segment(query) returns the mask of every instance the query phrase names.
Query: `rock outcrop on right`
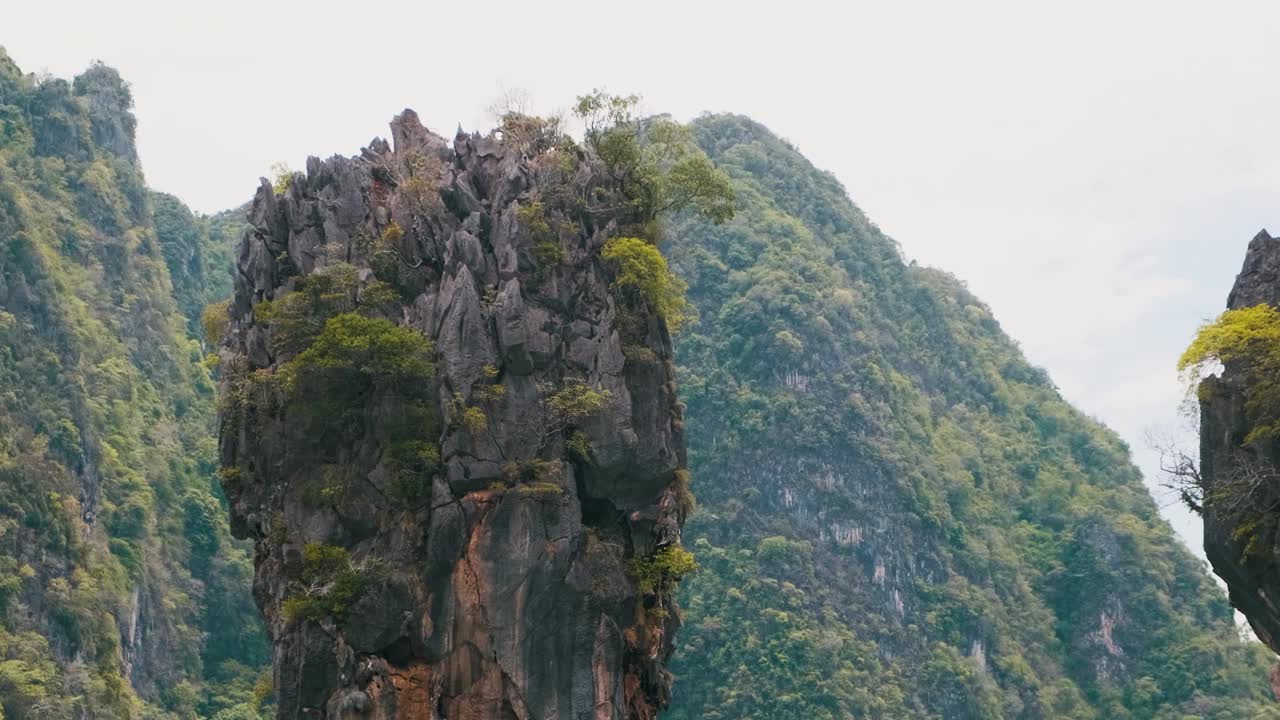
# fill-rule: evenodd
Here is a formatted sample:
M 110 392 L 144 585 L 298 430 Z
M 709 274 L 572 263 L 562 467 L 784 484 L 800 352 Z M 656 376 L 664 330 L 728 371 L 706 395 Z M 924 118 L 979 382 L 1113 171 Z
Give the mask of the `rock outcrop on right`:
M 1227 362 L 1220 373 L 1206 378 L 1200 385 L 1200 479 L 1204 497 L 1221 497 L 1223 488 L 1249 474 L 1258 475 L 1257 489 L 1242 500 L 1248 507 L 1236 508 L 1237 502 L 1202 502 L 1205 552 L 1215 571 L 1227 585 L 1232 603 L 1247 618 L 1256 635 L 1272 649 L 1280 654 L 1280 546 L 1277 542 L 1276 525 L 1280 518 L 1280 480 L 1272 470 L 1280 459 L 1280 443 L 1273 441 L 1244 442 L 1255 427 L 1245 407 L 1251 384 L 1257 382 L 1242 362 Z M 1280 241 L 1263 229 L 1250 241 L 1242 268 L 1226 301 L 1229 311 L 1280 303 Z

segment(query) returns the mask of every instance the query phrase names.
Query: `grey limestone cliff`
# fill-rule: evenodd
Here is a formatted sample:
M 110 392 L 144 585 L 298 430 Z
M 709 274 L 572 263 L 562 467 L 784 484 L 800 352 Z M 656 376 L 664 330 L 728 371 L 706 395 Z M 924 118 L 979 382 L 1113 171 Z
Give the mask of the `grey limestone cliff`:
M 609 199 L 614 189 L 589 152 L 551 135 L 457 135 L 452 144 L 425 129 L 411 110 L 392 122 L 392 143 L 376 139 L 356 158 L 313 159 L 283 188 L 262 182 L 238 251 L 236 285 L 222 357 L 225 393 L 235 393 L 237 379 L 280 372 L 297 351 L 283 346 L 261 310 L 341 266 L 354 271 L 354 293 L 362 298 L 375 286 L 396 289 L 386 319 L 424 334 L 434 345 L 434 377 L 369 402 L 341 434 L 305 416 L 290 402 L 257 402 L 247 411 L 222 410 L 220 450 L 236 534 L 256 540 L 255 594 L 274 643 L 275 679 L 280 718 L 596 718 L 652 718 L 669 700 L 670 677 L 665 668 L 678 615 L 668 597 L 633 578 L 633 562 L 679 543 L 684 453 L 669 334 L 658 316 L 644 307 L 623 309 L 609 290 L 614 271 L 599 251 L 629 220 Z M 397 396 L 419 392 L 427 419 L 416 426 L 424 459 L 406 472 L 418 490 L 405 494 L 384 424 Z M 600 404 L 589 412 L 558 412 L 552 399 L 565 388 L 578 388 Z M 297 613 L 298 598 L 335 597 L 345 578 L 357 587 L 317 611 Z M 323 554 L 342 567 L 322 578 Z
M 1259 638 L 1274 650 L 1280 653 L 1280 545 L 1276 544 L 1275 517 L 1280 491 L 1266 490 L 1250 498 L 1251 510 L 1266 514 L 1257 529 L 1269 539 L 1246 551 L 1256 533 L 1241 530 L 1242 521 L 1256 514 L 1223 511 L 1216 502 L 1204 502 L 1204 549 L 1215 571 L 1227 584 L 1232 604 L 1246 616 Z M 1200 470 L 1206 495 L 1212 495 L 1216 487 L 1250 468 L 1273 467 L 1280 458 L 1280 447 L 1273 442 L 1255 443 L 1246 448 L 1243 441 L 1253 427 L 1244 409 L 1249 382 L 1247 369 L 1229 363 L 1220 375 L 1207 378 L 1200 386 L 1201 413 Z M 1240 309 L 1258 305 L 1280 303 L 1280 241 L 1262 230 L 1250 242 L 1243 266 L 1228 297 L 1228 309 Z

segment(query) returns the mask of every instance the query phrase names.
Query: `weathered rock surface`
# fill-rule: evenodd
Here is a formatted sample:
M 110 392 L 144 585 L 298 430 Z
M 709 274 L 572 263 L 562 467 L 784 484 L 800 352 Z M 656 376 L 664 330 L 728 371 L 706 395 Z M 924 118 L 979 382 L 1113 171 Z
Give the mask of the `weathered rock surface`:
M 276 686 L 280 718 L 518 718 L 522 720 L 652 718 L 669 699 L 670 676 L 665 669 L 678 614 L 652 608 L 668 600 L 638 591 L 627 561 L 680 541 L 676 470 L 684 466 L 681 407 L 676 400 L 670 338 L 658 317 L 648 316 L 643 337 L 625 341 L 649 350 L 645 362 L 628 361 L 601 249 L 624 218 L 591 203 L 610 192 L 590 155 L 574 148 L 544 152 L 494 136 L 458 134 L 452 145 L 426 130 L 410 110 L 391 123 L 392 144 L 377 139 L 356 158 L 311 159 L 283 194 L 264 181 L 251 207 L 251 225 L 240 243 L 224 365 L 248 371 L 278 367 L 282 362 L 254 308 L 289 292 L 301 278 L 340 261 L 352 264 L 365 284 L 390 272 L 372 262 L 371 239 L 391 237 L 397 260 L 394 281 L 402 297 L 398 322 L 419 329 L 434 342 L 438 369 L 432 393 L 440 458 L 422 502 L 408 503 L 386 491 L 386 471 L 374 436 L 343 451 L 360 473 L 352 490 L 322 500 L 303 490 L 331 461 L 309 441 L 314 432 L 285 409 L 250 423 L 222 417 L 220 449 L 224 466 L 237 469 L 226 485 L 236 534 L 256 540 L 255 596 L 274 640 Z M 343 547 L 355 561 L 380 567 L 379 581 L 355 600 L 344 618 L 289 620 L 282 605 L 298 591 L 304 548 L 311 543 Z M 581 381 L 612 398 L 606 409 L 576 424 L 592 445 L 589 462 L 565 451 L 566 431 L 547 419 L 545 398 L 568 381 Z M 486 404 L 487 432 L 467 432 L 457 415 L 490 380 L 494 367 L 505 392 Z M 516 211 L 542 202 L 560 252 L 541 253 Z M 511 467 L 533 459 L 561 462 L 549 484 L 511 482 Z M 429 193 L 406 179 L 415 174 L 428 179 Z
M 1206 503 L 1203 514 L 1205 552 L 1214 570 L 1227 584 L 1232 604 L 1245 615 L 1258 637 L 1275 651 L 1280 653 L 1280 545 L 1274 532 L 1260 552 L 1246 552 L 1251 533 L 1238 533 L 1239 515 L 1226 516 L 1215 510 L 1213 503 Z M 1252 465 L 1256 459 L 1253 453 L 1261 455 L 1261 460 L 1273 465 L 1280 459 L 1280 447 L 1273 443 L 1247 450 L 1240 447 L 1252 428 L 1245 412 L 1246 379 L 1244 369 L 1228 365 L 1219 376 L 1207 378 L 1201 385 L 1200 471 L 1207 493 L 1245 463 Z M 1228 298 L 1228 309 L 1246 308 L 1265 303 L 1280 304 L 1280 241 L 1262 230 L 1250 242 L 1242 269 Z M 1273 512 L 1280 495 L 1280 489 L 1260 500 L 1259 510 Z

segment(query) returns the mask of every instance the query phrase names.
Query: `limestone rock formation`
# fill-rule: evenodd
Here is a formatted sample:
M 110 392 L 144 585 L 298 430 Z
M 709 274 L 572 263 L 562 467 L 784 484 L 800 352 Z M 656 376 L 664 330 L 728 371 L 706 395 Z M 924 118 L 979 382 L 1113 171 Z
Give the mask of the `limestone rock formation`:
M 1257 636 L 1275 651 L 1280 653 L 1280 546 L 1272 541 L 1259 551 L 1245 552 L 1252 535 L 1239 532 L 1239 513 L 1226 516 L 1211 503 L 1206 503 L 1203 514 L 1205 552 L 1215 571 L 1227 584 L 1232 604 L 1247 617 Z M 1243 368 L 1228 364 L 1219 376 L 1207 378 L 1201 385 L 1200 471 L 1207 493 L 1234 473 L 1255 464 L 1251 453 L 1262 454 L 1261 460 L 1273 466 L 1280 458 L 1280 447 L 1273 443 L 1259 443 L 1247 451 L 1241 447 L 1252 426 L 1245 413 L 1246 374 Z M 1280 304 L 1280 241 L 1262 230 L 1250 242 L 1242 269 L 1228 297 L 1228 309 L 1246 308 L 1265 303 Z M 1271 491 L 1268 497 L 1258 497 L 1256 510 L 1274 514 L 1280 491 Z
M 224 393 L 235 397 L 245 379 L 271 377 L 296 356 L 261 310 L 338 267 L 353 268 L 361 301 L 377 287 L 396 291 L 383 317 L 422 333 L 434 343 L 435 376 L 424 384 L 370 400 L 341 433 L 302 412 L 274 385 L 239 409 L 223 406 L 220 449 L 235 533 L 256 540 L 255 594 L 274 642 L 275 680 L 280 718 L 651 719 L 669 700 L 670 677 L 664 668 L 679 617 L 667 592 L 636 581 L 634 566 L 681 539 L 684 450 L 669 336 L 662 320 L 648 308 L 623 308 L 609 291 L 613 272 L 598 251 L 630 221 L 591 153 L 552 133 L 458 134 L 450 146 L 406 110 L 391 123 L 391 143 L 376 139 L 356 158 L 313 159 L 282 188 L 262 181 L 238 252 L 236 286 L 222 358 Z M 429 419 L 416 424 L 419 458 L 406 472 L 384 430 L 400 393 L 425 396 Z M 566 387 L 588 394 L 600 407 L 573 413 L 556 404 Z M 297 397 L 324 392 L 322 388 L 294 388 Z

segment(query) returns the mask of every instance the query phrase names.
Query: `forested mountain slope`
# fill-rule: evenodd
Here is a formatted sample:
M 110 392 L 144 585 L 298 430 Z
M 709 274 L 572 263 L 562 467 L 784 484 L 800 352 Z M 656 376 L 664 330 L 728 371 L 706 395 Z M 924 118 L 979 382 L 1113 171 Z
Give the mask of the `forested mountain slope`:
M 839 184 L 759 125 L 739 117 L 714 115 L 692 124 L 698 144 L 735 180 L 738 216 L 722 226 L 677 216 L 665 250 L 686 281 L 699 316 L 674 337 L 685 416 L 670 408 L 672 437 L 683 430 L 700 505 L 683 532 L 702 569 L 684 581 L 671 718 L 1279 718 L 1266 681 L 1267 652 L 1237 638 L 1226 599 L 1160 518 L 1119 438 L 1066 404 L 1043 372 L 1029 365 L 983 305 L 950 276 L 903 262 L 895 246 L 854 207 Z M 177 199 L 147 190 L 137 163 L 128 88 L 110 68 L 95 66 L 72 83 L 23 75 L 0 51 L 0 717 L 15 718 L 261 718 L 269 689 L 259 682 L 270 655 L 249 592 L 253 572 L 245 547 L 230 537 L 215 470 L 214 387 L 199 326 L 203 307 L 230 295 L 232 250 L 244 227 L 245 209 L 208 218 L 194 215 Z M 492 518 L 537 518 L 563 506 L 571 519 L 580 488 L 566 480 L 613 446 L 609 428 L 584 422 L 585 453 L 551 483 L 536 476 L 574 448 L 522 457 L 512 476 L 467 436 L 483 431 L 473 408 L 508 451 L 507 420 L 540 406 L 533 374 L 559 382 L 568 377 L 537 322 L 514 321 L 468 360 L 443 373 L 467 397 L 433 396 L 434 421 L 467 472 L 429 490 L 455 506 L 455 490 Z M 413 216 L 398 197 L 388 215 L 393 250 L 449 256 L 447 264 L 393 271 L 396 292 L 420 291 L 447 275 L 480 277 L 456 305 L 471 314 L 457 328 L 559 308 L 559 292 L 580 286 L 599 269 L 584 251 L 602 239 L 560 222 L 554 243 L 545 217 L 499 213 L 512 240 L 499 273 L 490 223 L 461 230 L 440 206 Z M 611 585 L 579 572 L 577 599 L 618 610 L 631 591 L 613 547 L 627 523 L 610 506 L 596 504 L 575 544 L 549 541 L 516 558 L 495 543 L 487 557 L 541 567 L 609 565 Z M 317 272 L 287 252 L 246 263 L 274 269 L 261 290 Z M 279 202 L 300 208 L 330 188 L 323 164 Z M 361 684 L 429 645 L 397 636 Z M 296 637 L 322 638 L 320 612 L 295 602 Z M 496 163 L 493 140 L 459 139 L 477 169 Z M 585 686 L 576 677 L 542 694 L 548 708 Z M 649 660 L 644 692 L 666 691 L 660 662 Z M 665 364 L 643 378 L 670 400 Z M 482 197 L 453 191 L 449 214 Z M 442 676 L 465 686 L 460 657 Z M 665 658 L 671 635 L 645 636 Z M 667 344 L 656 324 L 651 344 L 665 357 Z M 315 533 L 296 513 L 289 532 Z M 494 602 L 514 617 L 531 605 Z M 406 511 L 445 520 L 450 509 Z M 422 133 L 402 140 L 440 150 Z M 285 555 L 262 534 L 264 556 Z M 303 237 L 276 244 L 313 251 Z M 662 518 L 676 516 L 665 486 Z M 305 545 L 288 560 L 305 570 Z M 463 340 L 432 335 L 444 349 Z M 457 242 L 444 250 L 440 227 Z M 443 187 L 473 187 L 453 176 Z
M 231 539 L 216 479 L 216 445 L 212 434 L 214 385 L 202 363 L 202 348 L 175 301 L 175 290 L 187 313 L 229 287 L 228 253 L 210 238 L 209 219 L 193 217 L 177 200 L 148 192 L 137 164 L 129 90 L 114 70 L 97 64 L 72 82 L 24 75 L 0 50 L 0 709 L 4 718 L 191 718 L 242 705 L 221 717 L 256 717 L 253 690 L 267 658 L 260 622 L 248 592 L 252 570 L 245 548 Z
M 1270 657 L 1260 645 L 1238 640 L 1227 599 L 1161 518 L 1118 436 L 1066 404 L 1043 371 L 1029 365 L 983 304 L 948 274 L 903 262 L 895 245 L 852 204 L 839 184 L 758 124 L 739 116 L 710 116 L 693 123 L 699 145 L 734 178 L 740 208 L 735 221 L 719 227 L 687 219 L 666 251 L 687 282 L 700 317 L 676 338 L 682 396 L 688 401 L 686 437 L 699 507 L 685 533 L 703 568 L 682 587 L 685 618 L 673 667 L 677 679 L 671 719 L 905 717 L 968 718 L 1279 718 L 1265 676 Z

